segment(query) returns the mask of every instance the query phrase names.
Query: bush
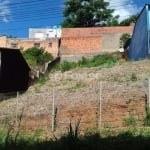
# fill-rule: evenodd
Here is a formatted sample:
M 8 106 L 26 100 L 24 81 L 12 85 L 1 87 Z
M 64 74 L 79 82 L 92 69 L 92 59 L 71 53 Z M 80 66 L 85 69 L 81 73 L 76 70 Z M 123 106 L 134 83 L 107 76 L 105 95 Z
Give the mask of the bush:
M 128 43 L 129 45 L 129 41 L 131 37 L 129 34 L 123 34 L 120 38 L 120 47 L 124 47 L 125 48 Z
M 24 51 L 23 50 L 23 55 L 26 60 L 30 66 L 34 67 L 42 65 L 47 62 L 53 59 L 52 55 L 50 53 L 46 52 L 45 51 L 43 48 L 39 48 L 33 47 L 34 48 L 30 48 Z
M 69 62 L 65 61 L 61 64 L 60 65 L 58 68 L 62 71 L 60 72 L 64 72 L 74 68 L 78 65 L 77 64 L 73 62 Z

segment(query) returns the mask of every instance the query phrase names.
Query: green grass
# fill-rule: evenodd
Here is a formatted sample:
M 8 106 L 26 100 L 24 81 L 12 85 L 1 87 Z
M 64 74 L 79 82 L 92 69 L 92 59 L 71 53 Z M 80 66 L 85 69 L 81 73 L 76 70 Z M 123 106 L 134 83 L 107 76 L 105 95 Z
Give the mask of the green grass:
M 112 53 L 114 54 L 109 54 L 97 55 L 92 58 L 93 59 L 88 59 L 84 57 L 82 57 L 82 59 L 80 61 L 76 62 L 71 62 L 65 61 L 55 66 L 54 70 L 61 70 L 59 71 L 64 72 L 78 67 L 82 68 L 80 67 L 99 67 L 100 69 L 103 68 L 108 68 L 112 67 L 118 62 L 121 57 L 120 58 L 120 54 L 116 53 Z
M 146 115 L 144 119 L 144 125 L 146 126 L 150 126 L 150 109 L 148 109 L 146 113 Z
M 69 127 L 68 133 L 63 135 L 59 138 L 56 138 L 52 139 L 48 138 L 44 140 L 40 140 L 39 138 L 35 138 L 35 134 L 34 136 L 21 137 L 16 140 L 18 141 L 13 141 L 15 140 L 11 138 L 5 144 L 4 135 L 0 137 L 0 149 L 3 150 L 79 150 L 108 150 L 133 150 L 133 149 L 137 150 L 141 150 L 150 149 L 150 134 L 148 130 L 142 130 L 137 134 L 136 134 L 130 130 L 119 133 L 118 135 L 103 137 L 98 132 L 94 133 L 87 134 L 83 136 L 80 136 L 77 131 L 78 129 L 78 124 L 73 130 L 71 125 L 71 127 Z M 41 135 L 41 131 L 38 131 L 38 135 L 36 132 L 36 136 L 37 136 Z
M 136 118 L 132 117 L 134 116 L 129 116 L 128 118 L 124 118 L 124 124 L 127 126 L 136 126 L 137 122 Z
M 43 130 L 40 129 L 35 131 L 36 132 L 32 135 L 28 136 L 18 133 L 19 130 L 14 131 L 14 126 L 9 126 L 8 131 L 4 132 L 4 130 L 0 130 L 0 150 L 134 150 L 141 150 L 150 149 L 150 133 L 149 129 L 144 128 L 139 130 L 135 127 L 131 127 L 126 131 L 121 132 L 117 134 L 111 134 L 114 133 L 109 130 L 109 135 L 108 133 L 104 135 L 104 131 L 103 134 L 94 128 L 92 129 L 87 130 L 85 134 L 81 136 L 80 133 L 80 119 L 75 123 L 74 127 L 71 122 L 70 120 L 70 124 L 67 133 L 58 138 L 55 135 L 54 138 L 48 138 L 48 137 L 44 139 L 42 138 L 45 134 Z M 21 127 L 19 126 L 18 126 L 18 130 Z M 20 121 L 21 123 L 21 118 Z
M 38 79 L 38 83 L 41 85 L 45 84 L 48 80 L 49 79 L 48 76 L 42 76 Z
M 85 87 L 86 87 L 86 84 L 80 81 L 79 81 L 75 84 L 76 85 L 68 89 L 70 91 L 76 91 Z

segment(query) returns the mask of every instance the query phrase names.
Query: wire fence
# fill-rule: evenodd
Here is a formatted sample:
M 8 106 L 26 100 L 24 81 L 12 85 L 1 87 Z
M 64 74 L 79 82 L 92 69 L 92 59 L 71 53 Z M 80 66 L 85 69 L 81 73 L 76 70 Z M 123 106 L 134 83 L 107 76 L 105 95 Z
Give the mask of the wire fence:
M 22 117 L 21 124 L 22 128 L 34 130 L 39 128 L 52 131 L 66 131 L 71 123 L 74 127 L 79 120 L 81 130 L 86 130 L 84 129 L 90 128 L 97 127 L 95 128 L 111 127 L 115 128 L 124 126 L 128 118 L 133 117 L 136 119 L 138 125 L 142 125 L 142 121 L 146 114 L 146 109 L 149 97 L 148 91 L 149 91 L 148 85 L 149 81 L 142 81 L 138 83 L 134 82 L 126 83 L 125 84 L 116 82 L 104 82 L 96 80 L 91 81 L 93 82 L 85 82 L 87 83 L 80 82 L 73 84 L 69 87 L 61 86 L 50 87 L 48 90 L 44 91 L 29 92 L 22 94 L 17 93 L 17 96 L 11 100 L 7 100 L 3 105 L 0 110 L 0 116 L 1 124 L 6 125 L 8 121 L 12 121 L 19 122 L 20 116 Z

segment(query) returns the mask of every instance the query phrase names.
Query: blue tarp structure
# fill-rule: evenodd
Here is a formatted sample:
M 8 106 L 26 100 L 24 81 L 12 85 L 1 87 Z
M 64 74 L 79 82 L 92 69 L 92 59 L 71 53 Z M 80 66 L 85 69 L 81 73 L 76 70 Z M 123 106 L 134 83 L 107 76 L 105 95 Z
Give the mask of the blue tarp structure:
M 133 33 L 132 38 L 130 43 L 129 48 L 128 56 L 129 60 L 140 60 L 144 59 L 148 57 L 150 53 L 150 5 L 148 4 L 146 4 L 142 10 L 136 22 Z
M 24 59 L 20 51 L 16 49 L 0 48 L 0 93 L 10 92 L 23 91 L 27 90 L 29 84 L 30 78 L 29 74 L 30 70 L 29 66 L 28 65 Z

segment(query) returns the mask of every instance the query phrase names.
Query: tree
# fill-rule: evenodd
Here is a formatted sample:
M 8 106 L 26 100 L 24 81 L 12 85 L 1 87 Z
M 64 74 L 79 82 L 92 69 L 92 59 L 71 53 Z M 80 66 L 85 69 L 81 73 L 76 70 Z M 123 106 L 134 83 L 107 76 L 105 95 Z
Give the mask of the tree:
M 65 4 L 64 15 L 66 17 L 62 23 L 62 27 L 87 27 L 100 26 L 107 25 L 108 22 L 110 26 L 111 24 L 112 17 L 114 23 L 114 19 L 112 15 L 112 14 L 114 10 L 108 8 L 109 4 L 108 2 L 105 2 L 105 0 L 66 0 Z
M 44 64 L 45 63 L 51 60 L 52 60 L 53 57 L 52 56 L 50 53 L 46 52 L 45 51 L 43 48 L 39 48 L 33 47 L 34 48 L 30 48 L 24 51 L 23 50 L 23 55 L 26 60 L 30 66 L 35 67 L 37 67 Z
M 120 22 L 120 25 L 123 26 L 128 26 L 132 23 L 135 23 L 137 19 L 138 15 L 137 13 L 137 15 L 133 15 L 126 19 Z

